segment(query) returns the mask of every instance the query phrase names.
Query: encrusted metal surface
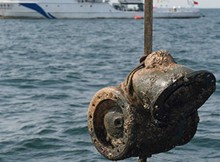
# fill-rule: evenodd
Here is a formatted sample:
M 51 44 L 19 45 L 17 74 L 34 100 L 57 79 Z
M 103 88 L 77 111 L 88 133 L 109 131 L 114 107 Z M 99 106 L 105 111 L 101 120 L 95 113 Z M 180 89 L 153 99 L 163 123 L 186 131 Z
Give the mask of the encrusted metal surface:
M 88 128 L 93 142 L 99 152 L 107 158 L 111 160 L 120 160 L 125 158 L 138 156 L 143 158 L 151 156 L 153 154 L 170 150 L 176 146 L 185 144 L 191 140 L 196 132 L 199 119 L 197 111 L 205 102 L 215 90 L 215 78 L 213 74 L 207 71 L 194 71 L 176 63 L 167 51 L 157 51 L 147 56 L 145 60 L 127 76 L 126 80 L 116 87 L 110 87 L 104 88 L 97 92 L 91 101 L 88 112 Z

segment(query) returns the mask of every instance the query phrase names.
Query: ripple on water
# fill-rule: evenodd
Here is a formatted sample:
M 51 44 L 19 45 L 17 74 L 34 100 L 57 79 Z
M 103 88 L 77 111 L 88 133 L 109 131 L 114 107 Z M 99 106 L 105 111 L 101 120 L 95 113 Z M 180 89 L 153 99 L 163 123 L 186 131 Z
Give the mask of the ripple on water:
M 64 146 L 63 145 L 62 143 L 65 141 L 59 139 L 50 137 L 46 138 L 45 137 L 43 138 L 35 138 L 27 139 L 22 141 L 17 144 L 18 145 L 22 146 L 28 149 L 37 149 L 41 150 L 54 149 L 59 149 Z

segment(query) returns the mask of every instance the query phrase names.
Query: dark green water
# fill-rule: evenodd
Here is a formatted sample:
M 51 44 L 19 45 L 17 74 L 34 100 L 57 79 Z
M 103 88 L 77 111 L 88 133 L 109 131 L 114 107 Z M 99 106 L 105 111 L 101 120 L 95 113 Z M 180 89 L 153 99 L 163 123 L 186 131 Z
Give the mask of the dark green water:
M 87 110 L 92 96 L 102 87 L 118 85 L 137 64 L 143 53 L 143 20 L 17 20 L 9 20 L 0 20 L 0 162 L 97 162 L 108 161 L 99 154 L 91 143 L 87 130 Z M 200 19 L 178 20 L 154 20 L 154 38 L 153 45 L 154 50 L 164 49 L 169 50 L 177 62 L 197 70 L 209 70 L 215 74 L 217 81 L 217 90 L 204 105 L 199 109 L 200 121 L 196 135 L 191 142 L 186 145 L 178 147 L 168 152 L 152 156 L 148 162 L 162 162 L 166 161 L 173 162 L 220 162 L 220 156 L 220 63 L 220 10 L 201 10 L 207 16 Z M 123 160 L 129 162 L 136 161 L 136 158 Z

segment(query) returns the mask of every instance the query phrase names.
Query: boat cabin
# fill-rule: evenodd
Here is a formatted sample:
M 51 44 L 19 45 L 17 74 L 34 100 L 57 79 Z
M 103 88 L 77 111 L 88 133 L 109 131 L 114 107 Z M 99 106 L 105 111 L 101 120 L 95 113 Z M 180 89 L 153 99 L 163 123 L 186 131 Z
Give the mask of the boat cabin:
M 116 10 L 127 11 L 139 11 L 143 12 L 144 10 L 144 5 L 142 1 L 143 0 L 119 0 L 118 3 L 114 3 L 112 4 L 113 6 Z

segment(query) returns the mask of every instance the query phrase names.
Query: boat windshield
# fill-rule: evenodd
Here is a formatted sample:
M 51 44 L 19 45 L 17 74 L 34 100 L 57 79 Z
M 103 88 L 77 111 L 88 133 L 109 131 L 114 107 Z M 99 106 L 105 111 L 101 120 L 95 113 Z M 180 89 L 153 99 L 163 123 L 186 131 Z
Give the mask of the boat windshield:
M 113 6 L 116 10 L 127 11 L 144 11 L 144 7 L 143 3 L 134 4 L 122 3 L 114 3 L 112 4 Z

